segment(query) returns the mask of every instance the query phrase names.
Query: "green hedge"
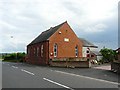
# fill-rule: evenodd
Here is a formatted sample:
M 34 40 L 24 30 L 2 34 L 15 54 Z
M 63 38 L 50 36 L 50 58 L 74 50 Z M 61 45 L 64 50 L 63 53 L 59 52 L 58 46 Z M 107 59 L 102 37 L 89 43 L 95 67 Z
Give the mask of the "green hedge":
M 14 61 L 12 60 L 18 60 L 16 61 L 22 62 L 25 57 L 26 54 L 24 52 L 22 53 L 12 53 L 8 55 L 4 56 L 3 60 L 4 58 L 4 61 L 12 61 L 10 60 Z

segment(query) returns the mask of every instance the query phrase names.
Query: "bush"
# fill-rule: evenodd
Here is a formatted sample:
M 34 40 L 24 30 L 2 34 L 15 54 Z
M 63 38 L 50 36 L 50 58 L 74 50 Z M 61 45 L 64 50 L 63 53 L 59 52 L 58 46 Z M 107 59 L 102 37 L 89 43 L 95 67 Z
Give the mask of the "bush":
M 11 60 L 15 59 L 15 56 L 13 55 L 9 55 L 11 56 L 6 56 L 5 55 L 4 60 Z
M 103 64 L 104 62 L 104 60 L 102 59 L 98 61 L 100 62 L 99 63 Z
M 22 53 L 12 53 L 6 56 L 4 56 L 4 60 L 8 60 L 6 61 L 13 60 L 17 60 L 18 61 L 19 59 L 19 62 L 23 62 L 23 60 L 26 54 L 24 52 Z

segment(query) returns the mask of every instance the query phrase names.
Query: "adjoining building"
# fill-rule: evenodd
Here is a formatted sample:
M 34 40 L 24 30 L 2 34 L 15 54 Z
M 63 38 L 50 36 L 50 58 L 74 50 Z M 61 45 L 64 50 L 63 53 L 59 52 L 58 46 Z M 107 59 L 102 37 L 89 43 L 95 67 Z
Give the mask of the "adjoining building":
M 98 52 L 100 51 L 97 51 L 98 46 L 95 45 L 89 41 L 83 38 L 79 38 L 82 42 L 83 43 L 82 52 L 82 56 L 85 57 L 90 58 L 91 63 L 92 63 L 96 62 L 96 65 L 98 60 L 99 61 L 102 57 L 102 55 Z
M 89 67 L 89 59 L 84 57 L 84 59 L 82 54 L 83 44 L 82 40 L 80 40 L 66 21 L 66 22 L 63 23 L 54 27 L 52 27 L 49 29 L 43 32 L 28 45 L 27 46 L 27 58 L 26 62 L 34 64 L 44 65 L 59 66 L 67 66 L 84 67 Z
M 82 57 L 94 57 L 92 54 L 94 53 L 91 51 L 97 51 L 95 49 L 99 47 L 95 45 L 87 40 L 83 38 L 79 38 L 80 42 L 81 40 L 83 45 L 82 50 Z
M 102 56 L 103 58 L 102 54 L 98 51 L 91 51 L 91 57 L 95 60 L 99 61 L 102 60 Z

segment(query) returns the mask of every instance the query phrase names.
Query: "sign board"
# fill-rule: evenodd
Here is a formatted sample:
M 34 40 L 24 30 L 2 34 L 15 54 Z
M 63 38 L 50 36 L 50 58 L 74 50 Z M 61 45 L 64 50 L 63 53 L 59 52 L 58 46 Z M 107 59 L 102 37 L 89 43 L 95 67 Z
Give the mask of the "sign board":
M 69 42 L 69 39 L 68 38 L 64 38 L 65 43 L 66 42 Z

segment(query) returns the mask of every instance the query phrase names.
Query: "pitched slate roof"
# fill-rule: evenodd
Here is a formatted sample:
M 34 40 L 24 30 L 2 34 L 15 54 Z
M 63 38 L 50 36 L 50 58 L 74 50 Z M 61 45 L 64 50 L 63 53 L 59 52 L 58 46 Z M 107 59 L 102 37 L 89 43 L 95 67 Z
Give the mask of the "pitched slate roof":
M 92 51 L 89 53 L 94 54 L 98 56 L 102 56 L 102 54 L 98 51 Z
M 83 38 L 79 38 L 80 40 L 81 41 L 82 41 L 84 47 L 90 47 L 99 48 L 93 44 L 92 43 L 88 41 Z
M 49 29 L 43 32 L 36 38 L 28 45 L 30 45 L 44 41 L 48 40 L 50 36 L 51 37 L 63 24 L 67 22 L 68 21 L 65 22 L 60 24 L 54 27 L 52 27 Z

